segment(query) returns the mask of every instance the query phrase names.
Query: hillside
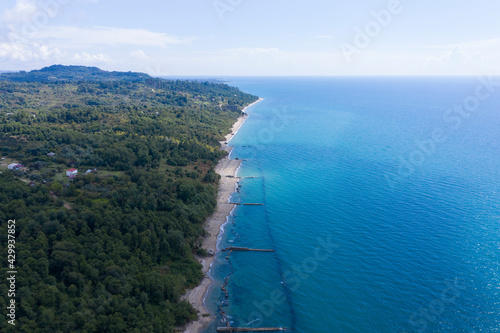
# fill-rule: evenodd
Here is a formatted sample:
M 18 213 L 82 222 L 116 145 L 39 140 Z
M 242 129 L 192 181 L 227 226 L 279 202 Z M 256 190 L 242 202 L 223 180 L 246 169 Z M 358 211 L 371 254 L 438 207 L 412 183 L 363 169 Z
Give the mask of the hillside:
M 214 211 L 218 176 L 212 169 L 224 153 L 219 150 L 219 143 L 240 114 L 241 109 L 258 98 L 230 86 L 205 82 L 171 81 L 153 78 L 146 74 L 107 72 L 94 68 L 70 66 L 52 66 L 36 71 L 0 75 L 0 210 L 0 220 L 5 229 L 8 220 L 16 219 L 17 319 L 16 330 L 22 332 L 173 332 L 175 326 L 197 317 L 190 305 L 179 300 L 185 289 L 197 285 L 202 277 L 200 265 L 194 258 L 194 253 L 205 254 L 199 246 L 205 219 Z M 6 280 L 0 282 L 0 308 L 8 305 Z M 3 266 L 7 267 L 7 242 L 0 242 Z M 17 170 L 7 170 L 9 164 L 22 164 Z M 78 172 L 74 177 L 67 176 L 68 169 Z M 0 330 L 5 332 L 6 320 L 0 322 Z
M 0 75 L 0 80 L 5 80 L 19 82 L 37 82 L 64 81 L 68 82 L 91 81 L 143 81 L 147 78 L 150 78 L 149 74 L 129 72 L 110 72 L 102 70 L 96 67 L 74 66 L 54 65 L 40 69 L 27 72 L 23 71 L 19 72 L 11 72 Z

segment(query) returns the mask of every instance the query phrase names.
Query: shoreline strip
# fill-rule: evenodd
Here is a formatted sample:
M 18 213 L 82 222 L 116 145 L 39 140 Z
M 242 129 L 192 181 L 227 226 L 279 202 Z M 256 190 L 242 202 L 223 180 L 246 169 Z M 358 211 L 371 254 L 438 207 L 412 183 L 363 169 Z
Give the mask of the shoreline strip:
M 228 152 L 228 156 L 219 161 L 214 171 L 221 176 L 217 197 L 217 206 L 215 211 L 207 220 L 205 225 L 208 235 L 204 238 L 202 247 L 208 251 L 212 250 L 215 254 L 217 250 L 218 241 L 222 226 L 227 222 L 227 219 L 236 205 L 229 203 L 229 199 L 232 193 L 234 193 L 237 185 L 238 179 L 236 175 L 242 161 L 230 159 L 230 154 L 233 148 L 228 145 L 230 141 L 236 134 L 249 115 L 244 112 L 250 107 L 263 100 L 261 97 L 257 101 L 245 107 L 242 111 L 245 114 L 238 119 L 233 125 L 229 134 L 225 136 L 225 141 L 221 142 L 221 150 Z M 204 299 L 212 282 L 209 273 L 214 257 L 197 258 L 202 265 L 204 277 L 200 285 L 186 292 L 182 299 L 187 299 L 198 312 L 198 319 L 186 325 L 183 331 L 185 333 L 199 333 L 210 324 L 213 319 L 205 307 L 204 303 Z

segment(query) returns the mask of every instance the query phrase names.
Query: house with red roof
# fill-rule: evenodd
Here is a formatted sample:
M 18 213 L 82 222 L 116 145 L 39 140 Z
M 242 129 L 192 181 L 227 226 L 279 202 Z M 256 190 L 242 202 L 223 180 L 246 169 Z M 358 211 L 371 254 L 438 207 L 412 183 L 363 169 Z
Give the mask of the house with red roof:
M 66 171 L 66 175 L 69 177 L 73 176 L 77 176 L 75 175 L 79 172 L 77 171 L 79 170 L 72 168 Z

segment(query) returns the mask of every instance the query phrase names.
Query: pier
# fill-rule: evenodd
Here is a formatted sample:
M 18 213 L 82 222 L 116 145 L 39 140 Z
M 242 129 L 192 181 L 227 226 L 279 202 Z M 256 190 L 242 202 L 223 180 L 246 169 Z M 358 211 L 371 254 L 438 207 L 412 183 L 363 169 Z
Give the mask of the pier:
M 275 250 L 267 249 L 254 249 L 242 247 L 229 247 L 225 249 L 222 249 L 223 253 L 225 251 L 245 251 L 262 252 L 275 252 Z
M 231 175 L 226 175 L 227 178 L 245 179 L 251 179 L 260 178 L 262 177 L 255 176 L 239 177 L 238 177 Z M 247 160 L 242 160 L 245 161 Z
M 226 289 L 225 288 L 227 285 L 229 281 L 229 277 L 228 276 L 225 280 L 224 284 L 221 286 L 221 290 L 224 291 L 226 299 L 227 297 L 228 299 L 228 293 Z M 222 309 L 221 310 L 222 312 Z
M 240 203 L 231 203 L 238 206 L 242 205 L 247 206 L 264 206 L 264 204 L 262 203 L 242 203 L 244 204 Z
M 287 329 L 288 328 L 280 327 L 259 328 L 248 328 L 228 327 L 218 327 L 216 332 L 262 332 L 266 331 L 270 332 L 275 331 L 286 331 Z

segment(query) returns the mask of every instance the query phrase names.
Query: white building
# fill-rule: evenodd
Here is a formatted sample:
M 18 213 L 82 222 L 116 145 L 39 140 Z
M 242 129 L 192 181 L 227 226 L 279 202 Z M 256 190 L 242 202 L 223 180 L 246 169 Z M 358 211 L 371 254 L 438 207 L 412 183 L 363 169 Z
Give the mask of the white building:
M 68 177 L 76 175 L 78 172 L 78 170 L 73 168 L 68 170 L 67 169 L 66 174 Z

